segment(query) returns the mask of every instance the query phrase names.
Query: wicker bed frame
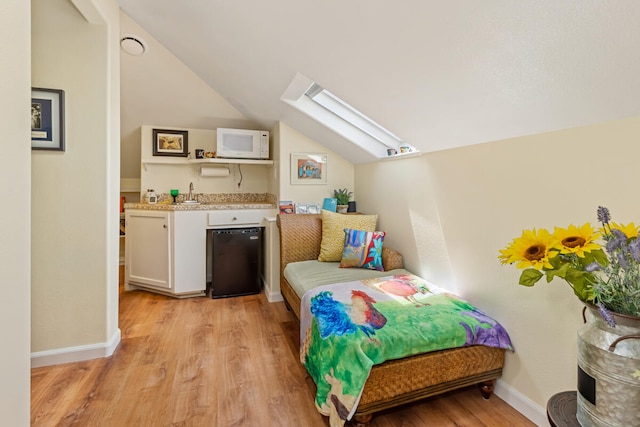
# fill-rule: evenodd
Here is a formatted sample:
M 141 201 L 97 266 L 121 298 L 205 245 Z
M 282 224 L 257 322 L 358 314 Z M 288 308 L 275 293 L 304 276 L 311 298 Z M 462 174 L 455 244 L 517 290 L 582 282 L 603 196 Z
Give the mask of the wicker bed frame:
M 397 360 L 388 361 L 382 364 L 374 366 L 364 388 L 362 396 L 352 422 L 353 426 L 364 427 L 369 425 L 373 413 L 432 396 L 471 385 L 478 384 L 483 397 L 487 400 L 493 392 L 496 378 L 501 377 L 505 350 L 482 346 L 472 346 L 422 354 Z M 281 292 L 288 307 L 299 320 L 301 299 L 284 277 L 283 271 L 288 263 L 315 259 L 319 256 L 322 233 L 322 218 L 320 214 L 290 214 L 278 216 L 277 222 L 280 232 L 280 278 Z M 396 251 L 383 246 L 383 264 L 386 270 L 402 267 L 402 256 Z

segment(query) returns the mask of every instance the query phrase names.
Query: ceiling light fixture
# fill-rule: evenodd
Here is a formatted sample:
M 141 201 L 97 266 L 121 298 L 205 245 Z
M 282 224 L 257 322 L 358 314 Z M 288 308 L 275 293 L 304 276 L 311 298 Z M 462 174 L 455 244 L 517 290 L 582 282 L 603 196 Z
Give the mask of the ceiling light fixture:
M 145 53 L 147 49 L 146 43 L 142 39 L 137 36 L 133 35 L 123 35 L 120 41 L 121 49 L 126 53 L 133 56 L 139 56 Z

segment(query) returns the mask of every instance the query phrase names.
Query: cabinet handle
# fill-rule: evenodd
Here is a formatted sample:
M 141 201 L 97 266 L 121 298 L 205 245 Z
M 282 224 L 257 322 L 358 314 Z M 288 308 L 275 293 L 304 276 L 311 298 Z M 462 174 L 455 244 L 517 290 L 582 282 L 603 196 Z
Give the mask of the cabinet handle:
M 232 220 L 232 221 L 236 221 L 237 219 L 237 217 L 233 217 Z
M 167 226 L 166 224 L 165 224 L 163 224 L 163 228 L 165 228 L 166 230 Z

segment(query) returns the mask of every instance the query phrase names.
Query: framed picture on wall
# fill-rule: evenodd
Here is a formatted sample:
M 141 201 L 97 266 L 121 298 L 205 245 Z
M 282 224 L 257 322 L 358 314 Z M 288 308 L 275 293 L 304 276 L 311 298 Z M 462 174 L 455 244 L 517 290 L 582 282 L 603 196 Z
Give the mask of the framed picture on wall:
M 327 183 L 327 155 L 320 153 L 291 153 L 291 185 L 318 185 Z
M 65 151 L 64 121 L 64 91 L 56 89 L 32 88 L 31 95 L 31 146 L 33 150 L 44 150 Z
M 153 129 L 153 156 L 163 156 L 188 157 L 188 131 L 178 130 Z

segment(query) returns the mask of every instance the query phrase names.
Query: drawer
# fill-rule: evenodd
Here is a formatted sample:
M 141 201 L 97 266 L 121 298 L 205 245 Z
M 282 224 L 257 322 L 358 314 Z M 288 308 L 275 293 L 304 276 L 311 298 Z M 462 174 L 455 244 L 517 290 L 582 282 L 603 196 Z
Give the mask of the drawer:
M 244 210 L 217 210 L 208 212 L 208 220 L 207 225 L 214 227 L 232 227 L 236 226 L 240 227 L 253 226 L 259 226 L 263 223 L 266 213 L 264 209 L 248 209 Z

